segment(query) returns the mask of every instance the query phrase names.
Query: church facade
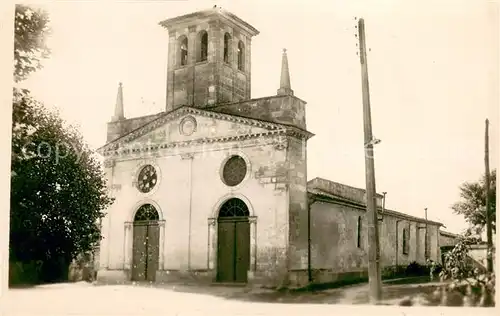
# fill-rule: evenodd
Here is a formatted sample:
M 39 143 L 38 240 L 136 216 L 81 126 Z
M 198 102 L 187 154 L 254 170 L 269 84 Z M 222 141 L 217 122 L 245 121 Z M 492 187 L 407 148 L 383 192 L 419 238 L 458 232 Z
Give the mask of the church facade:
M 331 281 L 353 273 L 363 274 L 367 270 L 366 198 L 364 190 L 350 187 L 320 178 L 307 181 L 307 141 L 314 135 L 306 129 L 306 102 L 295 96 L 291 88 L 287 54 L 283 52 L 280 85 L 275 96 L 255 99 L 251 98 L 251 40 L 260 33 L 254 27 L 227 11 L 215 8 L 170 19 L 160 23 L 169 33 L 169 44 L 165 111 L 153 115 L 127 119 L 124 115 L 123 86 L 119 86 L 114 116 L 108 124 L 106 144 L 98 150 L 105 158 L 104 166 L 110 192 L 115 200 L 102 221 L 102 240 L 99 248 L 98 279 L 105 281 L 145 281 L 164 282 L 186 279 L 204 282 L 267 284 L 277 286 L 311 283 L 311 270 L 316 281 Z M 439 257 L 439 230 L 440 224 L 382 208 L 382 196 L 377 195 L 381 218 L 381 256 L 383 265 L 390 266 Z

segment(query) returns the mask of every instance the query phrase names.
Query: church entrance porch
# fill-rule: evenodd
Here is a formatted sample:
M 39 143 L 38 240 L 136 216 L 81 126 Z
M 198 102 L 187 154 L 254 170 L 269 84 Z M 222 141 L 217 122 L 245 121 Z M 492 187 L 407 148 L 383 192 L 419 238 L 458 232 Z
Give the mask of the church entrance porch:
M 159 253 L 160 233 L 159 216 L 157 211 L 153 205 L 149 204 L 145 204 L 139 208 L 134 218 L 133 227 L 132 263 L 131 276 L 132 281 L 155 281 L 156 272 L 159 267 Z
M 217 273 L 216 278 L 217 282 L 226 283 L 246 283 L 248 280 L 248 272 L 250 269 L 250 254 L 251 250 L 250 243 L 250 232 L 249 209 L 241 199 L 233 198 L 224 203 L 220 209 L 217 221 L 218 226 L 217 235 Z

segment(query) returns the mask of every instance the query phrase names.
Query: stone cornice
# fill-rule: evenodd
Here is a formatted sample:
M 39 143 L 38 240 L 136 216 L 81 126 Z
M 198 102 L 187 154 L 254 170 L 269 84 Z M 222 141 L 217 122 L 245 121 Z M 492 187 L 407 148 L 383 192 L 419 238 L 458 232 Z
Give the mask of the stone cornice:
M 172 18 L 162 21 L 159 24 L 168 30 L 173 27 L 180 24 L 190 23 L 190 22 L 212 16 L 218 16 L 232 22 L 234 24 L 245 30 L 250 36 L 255 36 L 259 34 L 258 30 L 248 23 L 235 15 L 221 8 L 216 7 L 209 9 L 200 11 Z
M 227 143 L 238 141 L 238 142 L 242 142 L 246 140 L 264 139 L 268 139 L 278 135 L 278 138 L 267 141 L 264 145 L 274 145 L 276 150 L 282 150 L 288 148 L 286 139 L 279 138 L 283 136 L 294 137 L 300 137 L 301 135 L 285 129 L 281 130 L 277 130 L 251 134 L 218 137 L 212 138 L 203 138 L 179 142 L 150 143 L 137 146 L 133 148 L 120 147 L 116 149 L 112 149 L 102 152 L 103 156 L 108 158 L 106 161 L 120 156 L 124 157 L 138 153 L 148 153 L 171 149 L 176 150 L 188 150 L 191 148 L 206 144 Z
M 122 144 L 128 143 L 140 137 L 145 135 L 164 124 L 170 121 L 177 119 L 183 115 L 190 114 L 212 118 L 249 125 L 252 126 L 266 128 L 269 132 L 253 134 L 229 136 L 209 138 L 204 138 L 182 142 L 174 143 L 167 143 L 159 145 L 151 145 L 154 146 L 160 146 L 160 148 L 164 148 L 189 145 L 191 143 L 199 143 L 222 142 L 252 138 L 268 135 L 272 133 L 278 132 L 282 135 L 292 136 L 302 139 L 308 139 L 314 135 L 311 133 L 294 127 L 248 118 L 236 116 L 184 106 L 175 110 L 171 111 L 160 116 L 152 121 L 105 145 L 97 150 L 101 154 L 106 156 L 108 152 L 115 152 L 120 148 Z

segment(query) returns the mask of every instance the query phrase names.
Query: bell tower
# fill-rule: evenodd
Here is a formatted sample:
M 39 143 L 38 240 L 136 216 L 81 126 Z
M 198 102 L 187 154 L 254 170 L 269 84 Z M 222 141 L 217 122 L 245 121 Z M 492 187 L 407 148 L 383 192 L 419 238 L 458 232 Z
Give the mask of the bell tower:
M 167 101 L 166 108 L 167 112 L 184 105 L 199 107 L 205 107 L 224 103 L 251 99 L 251 43 L 252 37 L 258 35 L 259 31 L 233 14 L 215 6 L 208 10 L 192 13 L 163 21 L 159 24 L 168 30 L 169 40 L 167 71 Z

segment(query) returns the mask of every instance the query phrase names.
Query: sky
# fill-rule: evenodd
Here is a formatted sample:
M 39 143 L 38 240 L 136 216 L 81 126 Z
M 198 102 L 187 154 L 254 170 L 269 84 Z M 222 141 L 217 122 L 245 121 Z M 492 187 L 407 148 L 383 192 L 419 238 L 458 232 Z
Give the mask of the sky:
M 252 39 L 252 98 L 276 95 L 279 86 L 282 48 L 287 48 L 292 87 L 296 96 L 306 101 L 307 129 L 316 135 L 308 142 L 308 178 L 320 177 L 360 188 L 365 188 L 365 176 L 360 62 L 357 55 L 355 17 L 364 17 L 366 30 L 373 133 L 382 142 L 375 147 L 375 169 L 377 192 L 387 192 L 386 207 L 422 218 L 427 207 L 429 219 L 444 223 L 447 231 L 460 232 L 466 225 L 462 217 L 453 214 L 450 206 L 459 199 L 459 185 L 465 181 L 477 181 L 484 172 L 484 121 L 490 119 L 490 169 L 497 168 L 498 152 L 498 16 L 496 4 L 485 0 L 411 0 L 361 1 L 279 0 L 229 1 L 159 1 L 104 1 L 56 2 L 37 4 L 50 12 L 52 32 L 48 42 L 53 54 L 44 63 L 44 68 L 31 76 L 23 85 L 32 90 L 33 94 L 47 105 L 57 107 L 68 123 L 78 125 L 86 141 L 95 149 L 105 144 L 106 124 L 112 116 L 119 82 L 123 82 L 126 118 L 161 112 L 165 109 L 166 66 L 168 49 L 168 32 L 157 24 L 166 19 L 219 5 L 256 27 L 261 33 Z

